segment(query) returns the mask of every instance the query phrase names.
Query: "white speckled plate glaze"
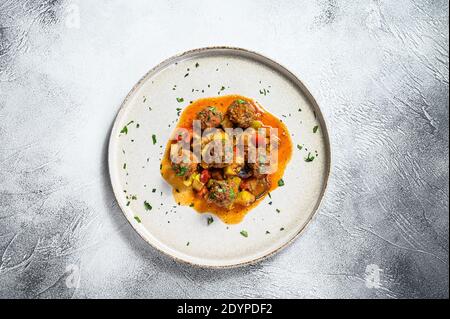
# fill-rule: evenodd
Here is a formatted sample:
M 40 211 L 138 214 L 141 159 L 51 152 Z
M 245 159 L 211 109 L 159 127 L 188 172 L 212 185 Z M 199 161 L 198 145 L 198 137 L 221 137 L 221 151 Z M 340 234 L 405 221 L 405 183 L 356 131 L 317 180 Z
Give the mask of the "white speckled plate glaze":
M 318 208 L 326 188 L 330 167 L 330 145 L 325 123 L 317 103 L 302 83 L 289 71 L 277 63 L 259 54 L 238 48 L 212 47 L 189 51 L 166 60 L 147 73 L 135 86 L 126 98 L 116 118 L 111 134 L 109 148 L 109 170 L 114 193 L 125 216 L 138 233 L 152 246 L 175 259 L 199 266 L 220 268 L 240 266 L 256 262 L 277 252 L 297 237 L 309 222 Z M 178 120 L 177 109 L 186 107 L 191 100 L 219 95 L 238 94 L 252 98 L 278 117 L 287 125 L 294 145 L 293 155 L 285 173 L 285 186 L 277 189 L 254 209 L 248 213 L 240 224 L 226 225 L 215 216 L 213 224 L 207 225 L 208 214 L 201 214 L 186 206 L 178 206 L 173 197 L 171 188 L 160 175 L 160 162 L 167 141 Z M 312 162 L 304 161 L 310 152 L 314 155 L 318 154 Z M 145 209 L 144 200 L 152 206 L 151 210 Z M 247 231 L 248 237 L 240 235 L 241 230 Z M 126 125 L 128 134 L 120 133 Z M 183 98 L 185 102 L 179 103 L 176 98 Z M 313 133 L 314 126 L 319 126 L 317 132 Z M 152 135 L 156 135 L 156 145 L 152 139 Z

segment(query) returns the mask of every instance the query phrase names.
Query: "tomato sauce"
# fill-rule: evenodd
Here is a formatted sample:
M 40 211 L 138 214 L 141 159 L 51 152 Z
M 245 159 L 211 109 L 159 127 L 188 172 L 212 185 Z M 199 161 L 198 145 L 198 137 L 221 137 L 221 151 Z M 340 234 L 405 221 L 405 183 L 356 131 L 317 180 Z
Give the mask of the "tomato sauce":
M 196 118 L 197 113 L 206 107 L 212 106 L 225 114 L 228 107 L 234 100 L 241 99 L 251 102 L 257 107 L 260 114 L 259 120 L 263 123 L 264 127 L 270 127 L 277 128 L 279 140 L 278 147 L 278 166 L 276 172 L 267 176 L 270 183 L 270 191 L 276 190 L 279 180 L 283 178 L 285 169 L 291 158 L 292 154 L 292 142 L 286 126 L 275 116 L 267 111 L 255 101 L 249 98 L 238 95 L 228 95 L 219 97 L 203 98 L 195 101 L 186 107 L 180 116 L 177 128 L 191 128 L 193 122 Z M 192 188 L 183 184 L 183 178 L 176 175 L 172 168 L 170 157 L 170 149 L 173 141 L 168 141 L 163 159 L 161 163 L 161 173 L 163 177 L 173 188 L 173 195 L 176 202 L 180 205 L 190 206 L 200 213 L 212 213 L 219 217 L 222 221 L 228 224 L 236 224 L 242 221 L 246 214 L 259 204 L 267 194 L 259 199 L 248 207 L 238 205 L 234 205 L 231 209 L 226 209 L 213 204 L 198 196 Z

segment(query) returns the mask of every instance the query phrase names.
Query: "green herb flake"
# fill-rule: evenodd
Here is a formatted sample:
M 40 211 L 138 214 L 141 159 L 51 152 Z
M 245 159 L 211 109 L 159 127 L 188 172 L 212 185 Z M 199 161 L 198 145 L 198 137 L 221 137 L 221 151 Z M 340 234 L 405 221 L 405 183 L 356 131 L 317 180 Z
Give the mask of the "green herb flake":
M 265 234 L 270 234 L 270 231 L 266 230 Z
M 188 242 L 187 241 L 186 246 L 189 246 L 190 244 L 190 242 Z
M 207 219 L 207 224 L 208 226 L 214 222 L 214 221 L 213 217 L 209 216 Z
M 279 213 L 281 212 L 280 209 L 276 209 L 276 212 Z
M 184 176 L 186 173 L 188 169 L 189 168 L 182 166 L 184 167 L 180 167 L 178 173 L 177 171 L 176 176 Z
M 128 133 L 128 129 L 127 126 L 124 126 L 120 132 L 122 134 L 127 134 Z
M 319 126 L 315 125 L 317 126 L 314 126 L 313 131 L 313 133 L 316 133 L 318 130 Z
M 126 169 L 127 165 L 125 162 L 123 165 L 123 169 Z
M 196 204 L 192 203 L 188 206 L 190 207 L 194 207 L 195 205 Z
M 152 188 L 152 193 L 155 193 L 156 192 L 156 188 L 154 188 L 153 190 Z
M 196 68 L 199 67 L 199 63 L 197 62 L 195 65 Z
M 144 201 L 144 206 L 146 210 L 152 210 L 152 206 L 146 201 Z
M 308 153 L 308 156 L 305 158 L 305 162 L 311 162 L 316 158 L 310 154 L 312 153 Z
M 280 228 L 280 231 L 284 231 L 285 230 L 282 226 L 282 228 Z
M 247 238 L 248 236 L 248 232 L 244 230 L 243 229 L 240 233 L 242 236 Z
M 154 146 L 157 142 L 157 139 L 155 134 L 152 135 L 152 140 Z
M 176 98 L 177 102 L 181 103 L 184 102 L 184 98 L 180 98 L 178 97 Z
M 130 204 L 130 201 L 128 201 L 126 205 L 127 206 L 131 205 Z
M 239 99 L 237 101 L 238 104 L 246 104 L 247 102 L 245 100 Z
M 299 145 L 297 145 L 297 148 L 300 150 L 304 149 L 303 148 L 303 146 Z
M 280 187 L 285 186 L 285 183 L 283 179 L 280 179 L 278 182 L 278 186 Z
M 139 223 L 141 223 L 141 219 L 137 216 L 134 216 L 134 219 Z

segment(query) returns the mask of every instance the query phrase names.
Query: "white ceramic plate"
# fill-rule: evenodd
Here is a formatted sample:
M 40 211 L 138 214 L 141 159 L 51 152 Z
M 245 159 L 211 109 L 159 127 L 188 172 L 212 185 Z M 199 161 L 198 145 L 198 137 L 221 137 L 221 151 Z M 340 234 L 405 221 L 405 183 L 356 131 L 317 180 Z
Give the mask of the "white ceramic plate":
M 259 54 L 238 48 L 214 47 L 189 51 L 166 60 L 147 73 L 134 87 L 124 101 L 111 132 L 109 148 L 109 170 L 114 193 L 125 216 L 140 235 L 151 245 L 162 252 L 178 260 L 205 267 L 234 267 L 256 262 L 280 250 L 300 234 L 318 208 L 325 190 L 330 169 L 330 147 L 325 123 L 317 103 L 302 83 L 289 71 L 277 63 Z M 278 117 L 288 126 L 294 145 L 293 155 L 285 173 L 285 186 L 277 189 L 258 206 L 250 212 L 240 224 L 228 225 L 215 218 L 213 224 L 207 225 L 208 214 L 201 214 L 186 206 L 178 206 L 173 199 L 171 188 L 160 175 L 160 161 L 167 141 L 177 122 L 177 108 L 182 108 L 198 98 L 219 95 L 238 94 L 252 98 Z M 309 152 L 316 158 L 311 162 L 304 161 Z M 152 206 L 151 210 L 145 209 L 144 200 Z M 247 231 L 248 237 L 241 236 L 241 230 Z M 127 126 L 127 134 L 119 133 Z M 319 126 L 317 132 L 313 133 L 314 126 Z M 152 135 L 156 136 L 156 144 L 153 143 Z M 178 102 L 176 98 L 183 98 L 184 102 Z M 296 145 L 302 145 L 301 151 Z

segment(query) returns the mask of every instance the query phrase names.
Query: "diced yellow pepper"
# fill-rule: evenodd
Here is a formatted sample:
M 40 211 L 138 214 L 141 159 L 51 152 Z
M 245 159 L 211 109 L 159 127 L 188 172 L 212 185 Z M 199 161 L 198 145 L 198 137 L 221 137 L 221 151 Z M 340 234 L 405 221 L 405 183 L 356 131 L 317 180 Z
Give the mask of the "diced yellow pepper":
M 226 167 L 225 167 L 224 171 L 225 175 L 234 176 L 232 175 L 237 175 L 237 174 L 233 166 L 234 165 L 230 165 Z
M 236 189 L 238 189 L 241 183 L 241 178 L 240 178 L 236 176 L 232 177 L 231 176 L 230 180 L 234 187 L 236 187 Z
M 261 128 L 263 125 L 263 123 L 261 121 L 255 120 L 253 122 L 252 120 L 251 126 L 252 128 L 257 129 Z
M 204 184 L 199 181 L 200 180 L 194 179 L 192 185 L 193 189 L 198 192 L 199 191 L 204 187 Z
M 255 202 L 256 199 L 254 195 L 251 193 L 247 191 L 242 191 L 238 193 L 235 203 L 240 205 L 243 206 L 248 206 Z
M 184 180 L 183 179 L 183 184 L 186 186 L 191 186 L 193 182 L 193 176 L 191 175 L 190 177 Z

